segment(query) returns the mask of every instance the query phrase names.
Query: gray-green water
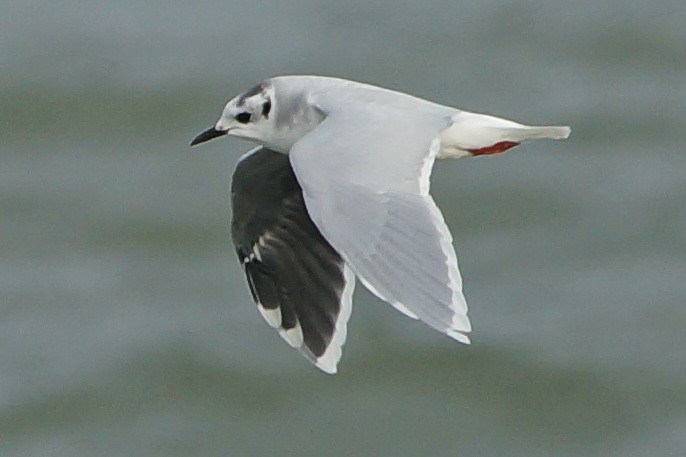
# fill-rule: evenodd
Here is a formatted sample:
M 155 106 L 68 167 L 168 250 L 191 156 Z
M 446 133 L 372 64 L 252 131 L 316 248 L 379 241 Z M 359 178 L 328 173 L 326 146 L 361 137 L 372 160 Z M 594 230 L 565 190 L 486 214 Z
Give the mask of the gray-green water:
M 686 74 L 686 8 L 683 1 L 369 2 L 137 2 L 0 1 L 0 456 L 260 456 L 265 455 L 490 456 L 686 456 Z M 497 114 L 530 123 L 569 123 L 574 129 L 570 141 L 533 143 L 498 157 L 438 163 L 432 189 L 455 237 L 475 329 L 472 347 L 464 347 L 404 317 L 359 288 L 339 375 L 331 378 L 316 371 L 265 324 L 252 305 L 228 239 L 228 185 L 236 158 L 251 146 L 236 140 L 217 141 L 191 152 L 187 145 L 192 136 L 214 122 L 225 100 L 266 76 L 284 73 L 328 74 L 376 83 L 463 108 Z

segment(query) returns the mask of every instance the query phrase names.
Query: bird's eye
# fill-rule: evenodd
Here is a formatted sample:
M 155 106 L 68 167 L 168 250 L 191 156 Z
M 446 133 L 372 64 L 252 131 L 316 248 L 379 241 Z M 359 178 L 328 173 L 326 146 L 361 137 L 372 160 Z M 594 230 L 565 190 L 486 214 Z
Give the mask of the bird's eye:
M 242 113 L 238 113 L 235 117 L 236 120 L 240 123 L 246 124 L 246 123 L 250 122 L 251 118 L 251 114 L 247 112 L 240 112 Z

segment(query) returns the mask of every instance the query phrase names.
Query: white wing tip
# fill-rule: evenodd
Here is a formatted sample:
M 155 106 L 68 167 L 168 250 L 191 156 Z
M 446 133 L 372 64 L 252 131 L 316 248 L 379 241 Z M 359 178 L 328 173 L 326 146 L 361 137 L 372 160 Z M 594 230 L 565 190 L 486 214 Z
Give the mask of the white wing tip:
M 341 339 L 338 341 L 333 341 L 329 346 L 323 355 L 313 360 L 316 367 L 328 374 L 337 374 L 337 365 L 341 358 L 342 354 L 342 345 L 344 344 L 346 335 L 345 336 L 346 330 L 344 327 L 342 330 L 343 334 Z M 341 324 L 345 326 L 345 321 Z
M 337 365 L 342 356 L 342 348 L 347 338 L 347 323 L 350 317 L 352 310 L 352 302 L 355 283 L 355 275 L 352 269 L 346 264 L 343 270 L 343 274 L 345 281 L 345 286 L 340 299 L 341 307 L 340 313 L 337 319 L 334 332 L 327 348 L 323 355 L 313 361 L 315 366 L 325 373 L 332 375 L 337 373 Z
M 274 309 L 268 309 L 264 308 L 261 303 L 258 303 L 257 306 L 260 313 L 265 320 L 271 327 L 276 328 L 280 328 L 282 321 L 282 316 L 280 311 L 278 308 Z
M 282 337 L 285 340 L 294 348 L 298 349 L 303 345 L 304 339 L 303 333 L 300 325 L 297 321 L 295 327 L 288 329 L 280 329 L 279 333 Z
M 466 301 L 461 291 L 455 293 L 453 299 L 453 305 L 452 305 L 454 313 L 451 320 L 451 327 L 446 332 L 447 335 L 454 339 L 467 345 L 471 344 L 469 338 L 466 334 L 471 332 L 472 328 L 470 320 L 467 314 L 467 306 Z
M 391 303 L 394 308 L 399 311 L 406 316 L 413 319 L 418 319 L 418 316 L 401 303 L 397 301 L 394 301 Z
M 325 373 L 331 375 L 337 374 L 337 361 L 330 360 L 326 360 L 322 359 L 316 359 L 315 366 Z
M 453 329 L 448 329 L 446 332 L 447 335 L 456 340 L 467 345 L 471 344 L 469 337 L 463 333 L 457 330 Z

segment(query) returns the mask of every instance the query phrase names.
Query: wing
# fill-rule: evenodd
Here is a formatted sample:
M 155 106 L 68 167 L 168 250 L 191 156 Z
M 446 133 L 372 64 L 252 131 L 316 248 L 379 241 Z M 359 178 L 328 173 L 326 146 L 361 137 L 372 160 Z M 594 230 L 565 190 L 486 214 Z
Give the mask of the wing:
M 452 239 L 441 213 L 428 193 L 430 172 L 440 145 L 439 132 L 445 128 L 445 117 L 433 117 L 425 112 L 414 113 L 408 110 L 395 110 L 376 106 L 371 109 L 348 109 L 344 112 L 331 112 L 320 125 L 294 145 L 289 155 L 297 178 L 304 190 L 305 202 L 311 217 L 329 243 L 340 253 L 362 281 L 371 291 L 403 312 L 422 321 L 464 343 L 470 343 L 466 333 L 471 331 Z
M 242 157 L 235 170 L 232 183 L 232 238 L 240 261 L 243 265 L 251 293 L 260 313 L 271 326 L 278 329 L 281 336 L 326 373 L 335 373 L 346 336 L 346 324 L 351 312 L 354 275 L 340 256 L 322 236 L 309 217 L 304 204 L 301 189 L 294 175 L 287 156 L 260 146 Z

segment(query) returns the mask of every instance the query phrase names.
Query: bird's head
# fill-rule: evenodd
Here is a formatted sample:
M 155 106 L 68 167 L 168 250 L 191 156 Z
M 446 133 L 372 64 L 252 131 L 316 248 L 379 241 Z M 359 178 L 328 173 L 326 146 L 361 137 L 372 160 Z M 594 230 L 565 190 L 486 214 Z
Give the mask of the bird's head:
M 270 137 L 275 128 L 273 115 L 275 106 L 274 87 L 269 81 L 264 81 L 230 100 L 224 108 L 220 118 L 214 126 L 196 136 L 191 142 L 191 146 L 199 144 L 224 135 L 231 135 L 250 140 L 260 141 Z

